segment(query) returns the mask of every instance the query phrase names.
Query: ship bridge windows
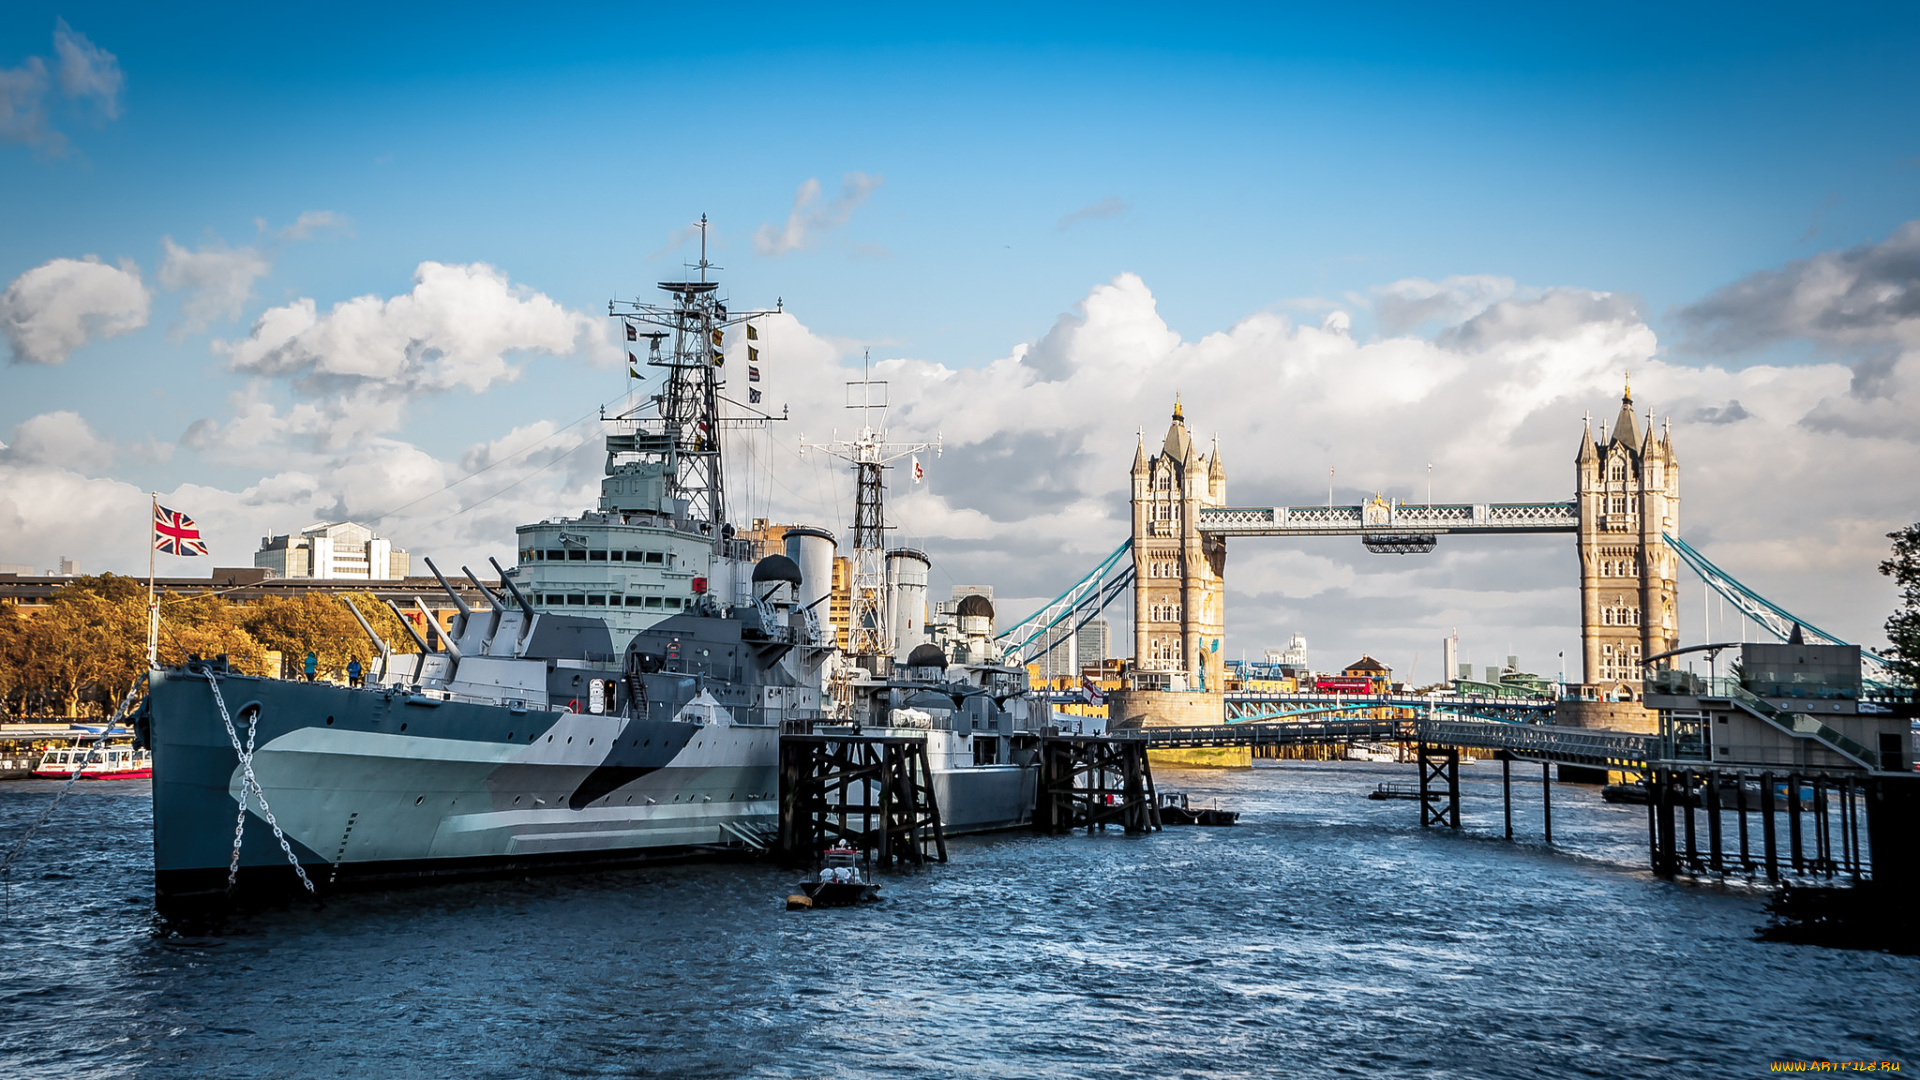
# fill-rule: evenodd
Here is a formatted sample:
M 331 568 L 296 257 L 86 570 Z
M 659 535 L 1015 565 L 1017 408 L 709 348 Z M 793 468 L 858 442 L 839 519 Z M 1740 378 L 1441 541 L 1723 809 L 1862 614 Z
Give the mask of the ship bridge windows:
M 608 561 L 608 553 L 604 550 L 591 550 L 586 553 L 587 557 L 590 561 Z
M 584 594 L 566 594 L 566 604 L 576 606 L 583 606 L 588 602 Z
M 606 556 L 612 561 L 624 561 L 625 553 L 620 550 L 609 550 Z
M 606 602 L 605 596 L 598 594 L 589 594 L 585 597 L 587 606 L 605 606 Z
M 564 561 L 566 558 L 566 553 L 564 549 L 549 549 L 545 551 L 545 559 L 549 561 Z
M 588 553 L 582 549 L 567 549 L 566 556 L 569 561 L 586 561 Z

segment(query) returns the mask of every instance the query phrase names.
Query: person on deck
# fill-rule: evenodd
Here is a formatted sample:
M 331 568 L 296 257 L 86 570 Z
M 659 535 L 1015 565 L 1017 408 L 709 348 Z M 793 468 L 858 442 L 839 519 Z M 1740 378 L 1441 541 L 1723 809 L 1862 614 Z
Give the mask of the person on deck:
M 348 678 L 350 686 L 358 687 L 362 685 L 362 677 L 363 669 L 357 657 L 350 660 L 347 670 Z
M 317 657 L 314 652 L 310 651 L 305 655 L 303 664 L 305 679 L 310 682 L 314 680 L 317 670 Z

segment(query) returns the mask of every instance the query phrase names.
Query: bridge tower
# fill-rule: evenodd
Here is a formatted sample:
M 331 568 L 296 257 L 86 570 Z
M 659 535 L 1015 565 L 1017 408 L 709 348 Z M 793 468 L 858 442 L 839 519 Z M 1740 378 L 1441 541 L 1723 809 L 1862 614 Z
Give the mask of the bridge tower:
M 1649 410 L 1644 434 L 1638 429 L 1629 384 L 1610 434 L 1604 426 L 1597 438 L 1589 425 L 1577 456 L 1583 679 L 1576 695 L 1590 699 L 1630 701 L 1640 699 L 1642 658 L 1679 647 L 1676 592 L 1679 558 L 1661 539 L 1663 533 L 1677 533 L 1679 522 L 1679 469 L 1669 429 L 1656 438 Z
M 1200 509 L 1225 506 L 1226 479 L 1217 441 L 1210 455 L 1201 452 L 1187 431 L 1178 399 L 1160 452 L 1148 457 L 1142 438 L 1132 467 L 1133 555 L 1135 566 L 1134 654 L 1136 669 L 1183 676 L 1188 688 L 1219 692 L 1224 684 L 1223 644 L 1226 546 L 1224 538 L 1200 533 Z

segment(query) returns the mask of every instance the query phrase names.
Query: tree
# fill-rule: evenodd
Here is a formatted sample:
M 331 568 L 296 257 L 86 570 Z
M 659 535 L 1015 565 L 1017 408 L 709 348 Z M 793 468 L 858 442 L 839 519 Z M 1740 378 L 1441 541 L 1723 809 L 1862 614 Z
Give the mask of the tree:
M 1893 557 L 1880 564 L 1879 572 L 1893 578 L 1900 591 L 1900 605 L 1884 625 L 1893 648 L 1889 651 L 1893 668 L 1910 684 L 1920 685 L 1920 522 L 1887 535 L 1893 542 Z
M 265 599 L 243 610 L 243 627 L 264 648 L 280 651 L 291 672 L 299 670 L 301 661 L 308 652 L 315 653 L 319 674 L 341 674 L 350 659 L 359 658 L 364 663 L 374 652 L 371 643 L 344 604 L 331 596 L 309 593 L 298 597 Z
M 20 712 L 10 703 L 15 693 L 23 688 L 25 675 L 23 641 L 25 627 L 13 604 L 0 604 L 0 717 Z
M 209 658 L 225 654 L 234 668 L 249 675 L 278 675 L 278 671 L 268 671 L 264 648 L 245 630 L 241 620 L 244 610 L 219 597 L 205 595 L 183 598 L 170 592 L 162 598 L 158 661 L 163 665 L 181 665 L 192 655 Z

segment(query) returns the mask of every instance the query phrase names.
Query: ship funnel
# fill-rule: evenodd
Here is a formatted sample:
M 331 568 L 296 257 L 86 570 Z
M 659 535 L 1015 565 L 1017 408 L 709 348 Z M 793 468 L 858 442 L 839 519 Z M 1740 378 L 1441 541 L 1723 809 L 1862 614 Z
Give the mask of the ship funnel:
M 927 589 L 930 561 L 923 552 L 902 548 L 889 551 L 886 557 L 890 627 L 893 636 L 892 651 L 896 658 L 904 659 L 926 640 L 925 626 Z
M 829 599 L 832 593 L 834 564 L 835 540 L 833 534 L 823 529 L 805 526 L 786 529 L 784 536 L 787 557 L 797 565 L 802 580 L 796 592 L 799 608 L 811 610 L 821 629 L 822 644 L 830 644 L 838 642 L 838 628 L 834 623 Z

